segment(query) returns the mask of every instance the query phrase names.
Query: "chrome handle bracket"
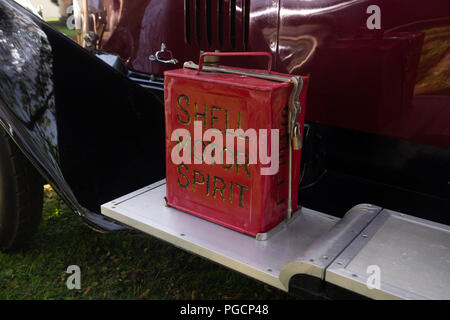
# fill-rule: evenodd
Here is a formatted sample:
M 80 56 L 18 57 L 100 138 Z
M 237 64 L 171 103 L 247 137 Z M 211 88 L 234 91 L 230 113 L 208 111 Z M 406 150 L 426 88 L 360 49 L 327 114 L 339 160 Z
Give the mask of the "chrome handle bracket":
M 153 56 L 153 54 L 149 56 L 149 60 L 153 62 L 161 63 L 166 64 L 174 64 L 174 65 L 178 63 L 178 60 L 174 58 L 171 51 L 166 49 L 166 47 L 164 43 L 162 43 L 161 46 L 161 50 L 156 52 Z M 165 54 L 164 53 L 168 54 L 170 58 L 166 60 L 161 59 L 160 56 L 161 54 Z

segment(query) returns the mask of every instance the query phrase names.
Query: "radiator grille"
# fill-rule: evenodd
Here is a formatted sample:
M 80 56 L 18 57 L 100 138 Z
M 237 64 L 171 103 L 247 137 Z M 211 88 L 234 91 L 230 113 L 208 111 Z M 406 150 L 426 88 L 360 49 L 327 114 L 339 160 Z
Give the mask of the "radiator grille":
M 200 49 L 241 50 L 247 50 L 249 26 L 249 12 L 250 0 L 185 0 L 185 40 L 186 44 L 200 47 Z

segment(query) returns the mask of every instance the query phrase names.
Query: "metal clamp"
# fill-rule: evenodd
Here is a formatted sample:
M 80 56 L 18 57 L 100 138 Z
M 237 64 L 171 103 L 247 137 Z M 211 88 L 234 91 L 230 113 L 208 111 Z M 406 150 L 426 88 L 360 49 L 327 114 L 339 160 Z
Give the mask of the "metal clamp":
M 166 64 L 177 64 L 178 62 L 178 60 L 174 58 L 173 57 L 172 53 L 170 50 L 166 50 L 166 47 L 164 43 L 162 43 L 161 46 L 161 50 L 156 52 L 155 55 L 150 55 L 149 58 L 150 61 L 155 62 Z M 159 57 L 160 54 L 164 54 L 162 53 L 168 53 L 170 57 L 168 60 L 164 60 Z

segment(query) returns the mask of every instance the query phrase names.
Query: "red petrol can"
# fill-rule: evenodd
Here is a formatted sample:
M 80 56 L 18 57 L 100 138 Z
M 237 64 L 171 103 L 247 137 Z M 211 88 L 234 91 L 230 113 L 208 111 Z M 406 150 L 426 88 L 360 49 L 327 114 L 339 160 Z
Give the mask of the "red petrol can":
M 243 233 L 254 236 L 267 232 L 286 218 L 288 207 L 289 161 L 289 101 L 292 97 L 293 85 L 288 81 L 293 75 L 275 74 L 265 70 L 250 70 L 225 67 L 204 67 L 200 72 L 202 59 L 198 69 L 183 68 L 165 72 L 166 176 L 166 200 L 168 205 Z M 300 171 L 301 149 L 292 151 L 292 210 L 297 210 Z M 270 164 L 263 164 L 258 155 L 256 164 L 248 160 L 255 146 L 251 141 L 255 136 L 242 135 L 242 131 L 248 133 L 252 128 L 258 141 L 256 144 L 260 149 L 266 147 L 267 156 L 276 154 L 274 146 L 279 150 L 277 159 L 271 158 Z M 299 137 L 303 132 L 307 78 L 303 78 L 303 86 L 300 95 L 300 112 L 295 116 Z M 222 162 L 204 163 L 204 157 L 207 146 L 214 143 L 217 148 L 212 153 L 215 157 L 217 150 L 222 150 Z M 245 143 L 245 151 L 241 156 L 241 162 L 237 161 L 239 139 Z M 262 174 L 262 169 L 272 166 L 278 170 L 268 174 Z M 278 131 L 278 144 L 273 144 L 276 139 L 271 135 L 274 129 Z M 206 132 L 212 132 L 215 138 L 205 139 Z M 230 147 L 226 141 L 227 137 L 236 142 Z M 188 133 L 190 136 L 175 134 L 175 132 Z M 231 163 L 226 161 L 227 155 L 232 157 Z M 223 140 L 221 145 L 217 140 L 221 135 Z M 184 159 L 174 159 L 174 154 Z M 278 160 L 278 167 L 272 164 Z M 279 80 L 271 80 L 272 75 Z M 260 77 L 252 76 L 259 73 Z M 235 131 L 230 135 L 230 129 Z

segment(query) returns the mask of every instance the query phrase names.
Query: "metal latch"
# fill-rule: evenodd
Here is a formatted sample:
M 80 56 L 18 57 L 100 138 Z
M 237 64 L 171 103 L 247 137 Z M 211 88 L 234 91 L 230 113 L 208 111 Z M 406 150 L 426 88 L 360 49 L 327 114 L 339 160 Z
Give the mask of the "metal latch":
M 166 47 L 164 43 L 162 43 L 161 46 L 161 50 L 156 52 L 154 55 L 150 55 L 149 58 L 150 61 L 155 62 L 166 64 L 177 64 L 178 62 L 178 60 L 174 58 L 171 51 L 166 49 Z M 163 54 L 166 53 L 169 55 L 169 59 L 165 60 L 161 59 L 159 55 Z

